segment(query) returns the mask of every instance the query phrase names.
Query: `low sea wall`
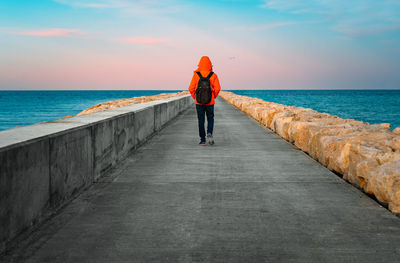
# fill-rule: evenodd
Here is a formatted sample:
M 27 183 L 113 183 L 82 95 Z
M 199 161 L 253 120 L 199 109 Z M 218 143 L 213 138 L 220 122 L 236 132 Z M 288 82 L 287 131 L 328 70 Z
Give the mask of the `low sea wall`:
M 165 125 L 169 121 L 193 104 L 193 100 L 190 95 L 159 100 L 117 108 L 110 110 L 17 128 L 0 132 L 0 253 L 6 250 L 9 242 L 25 230 L 42 221 L 58 209 L 77 194 L 89 186 Z
M 367 193 L 372 194 L 381 202 L 387 204 L 389 209 L 396 214 L 400 214 L 400 136 L 397 129 L 392 132 L 389 124 L 381 124 L 373 125 L 352 119 L 343 119 L 336 116 L 306 108 L 290 106 L 264 101 L 260 99 L 237 95 L 231 92 L 220 92 L 221 97 L 276 133 L 286 140 L 292 143 L 331 170 L 342 175 L 344 179 L 364 190 Z

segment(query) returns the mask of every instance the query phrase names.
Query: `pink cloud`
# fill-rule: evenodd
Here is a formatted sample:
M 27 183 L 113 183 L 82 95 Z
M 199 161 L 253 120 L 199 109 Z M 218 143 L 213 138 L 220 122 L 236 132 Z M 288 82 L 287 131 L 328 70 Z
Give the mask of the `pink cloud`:
M 73 29 L 51 28 L 53 29 L 45 29 L 39 30 L 27 31 L 15 32 L 14 34 L 27 36 L 42 37 L 68 37 L 75 36 L 80 34 L 80 31 Z
M 125 38 L 120 38 L 116 39 L 117 42 L 126 43 L 142 44 L 147 45 L 155 45 L 165 43 L 170 41 L 169 39 L 165 38 L 159 38 L 141 37 L 129 37 Z

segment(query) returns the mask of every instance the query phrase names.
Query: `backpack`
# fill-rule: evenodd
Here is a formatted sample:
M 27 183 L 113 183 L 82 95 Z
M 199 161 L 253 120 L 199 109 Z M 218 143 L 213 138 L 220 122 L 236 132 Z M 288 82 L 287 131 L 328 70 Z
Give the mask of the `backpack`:
M 213 74 L 213 72 L 209 72 L 211 73 L 205 78 L 202 76 L 200 72 L 196 72 L 200 78 L 198 85 L 195 92 L 196 94 L 196 101 L 200 104 L 209 104 L 212 98 L 212 93 L 210 79 Z

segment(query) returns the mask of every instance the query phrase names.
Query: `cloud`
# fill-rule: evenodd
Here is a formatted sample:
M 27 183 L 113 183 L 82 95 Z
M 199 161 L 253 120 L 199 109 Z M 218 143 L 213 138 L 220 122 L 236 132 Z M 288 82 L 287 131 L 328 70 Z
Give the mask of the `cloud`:
M 300 15 L 306 15 L 312 19 L 326 19 L 326 22 L 330 23 L 330 29 L 342 34 L 353 38 L 356 37 L 379 34 L 387 32 L 393 32 L 399 30 L 400 20 L 400 2 L 392 0 L 379 0 L 381 1 L 371 0 L 356 1 L 340 0 L 331 1 L 325 0 L 270 0 L 259 6 L 265 9 L 278 11 L 289 15 L 295 20 Z
M 44 29 L 38 30 L 26 31 L 12 32 L 13 34 L 20 35 L 38 37 L 75 37 L 83 34 L 79 30 L 71 29 L 55 28 L 51 28 L 53 29 Z
M 303 6 L 302 1 L 298 0 L 288 0 L 284 1 L 280 0 L 268 0 L 270 1 L 265 1 L 264 4 L 261 4 L 260 7 L 265 8 L 275 9 L 280 10 L 288 10 L 301 7 Z
M 398 25 L 374 25 L 366 27 L 348 27 L 341 25 L 343 26 L 338 26 L 334 28 L 336 31 L 341 33 L 355 38 L 357 37 L 361 37 L 389 33 L 393 32 L 400 31 L 400 26 Z
M 293 22 L 289 21 L 287 22 L 282 22 L 267 24 L 263 25 L 249 26 L 244 26 L 228 27 L 227 30 L 243 30 L 256 31 L 267 30 L 290 25 L 298 24 L 298 22 Z
M 68 5 L 73 7 L 90 8 L 121 8 L 126 6 L 122 3 L 124 2 L 116 1 L 98 0 L 94 2 L 95 1 L 75 0 L 55 0 L 53 1 L 61 4 Z
M 166 13 L 176 13 L 182 11 L 183 5 L 177 5 L 175 0 L 153 1 L 155 0 L 52 0 L 55 2 L 73 7 L 81 8 L 102 9 L 116 9 L 128 13 L 143 14 Z
M 116 42 L 125 43 L 137 44 L 152 45 L 156 45 L 165 43 L 170 42 L 170 39 L 164 38 L 159 38 L 141 37 L 129 37 L 125 38 L 121 38 L 115 39 Z

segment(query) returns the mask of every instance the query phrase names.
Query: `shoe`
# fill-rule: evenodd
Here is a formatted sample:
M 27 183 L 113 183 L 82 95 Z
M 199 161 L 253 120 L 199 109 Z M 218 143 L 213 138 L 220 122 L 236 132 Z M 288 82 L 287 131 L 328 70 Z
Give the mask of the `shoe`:
M 214 140 L 212 134 L 208 134 L 207 136 L 208 142 L 211 146 L 212 145 L 214 144 Z
M 206 141 L 200 141 L 199 145 L 204 146 L 206 146 Z

